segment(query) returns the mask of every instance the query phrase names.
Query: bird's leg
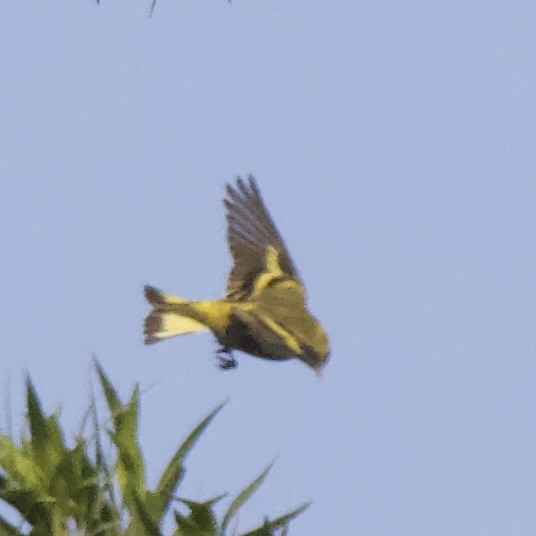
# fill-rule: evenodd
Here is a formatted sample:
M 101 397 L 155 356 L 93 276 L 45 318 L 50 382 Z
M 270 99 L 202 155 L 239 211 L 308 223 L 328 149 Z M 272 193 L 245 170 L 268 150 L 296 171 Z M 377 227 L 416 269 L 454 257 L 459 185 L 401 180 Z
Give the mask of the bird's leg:
M 236 368 L 238 364 L 234 358 L 230 349 L 226 347 L 220 347 L 216 352 L 216 356 L 218 360 L 218 365 L 221 370 L 227 370 Z

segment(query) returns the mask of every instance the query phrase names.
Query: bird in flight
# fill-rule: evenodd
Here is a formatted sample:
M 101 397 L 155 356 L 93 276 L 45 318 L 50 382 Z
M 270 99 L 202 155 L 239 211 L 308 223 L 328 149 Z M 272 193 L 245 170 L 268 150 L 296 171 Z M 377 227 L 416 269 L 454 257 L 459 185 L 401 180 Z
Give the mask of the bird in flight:
M 217 353 L 220 368 L 227 369 L 237 367 L 232 351 L 237 350 L 262 358 L 273 360 L 299 359 L 319 374 L 329 357 L 329 344 L 327 336 L 321 325 L 308 311 L 304 286 L 295 268 L 284 243 L 264 203 L 258 186 L 253 176 L 249 176 L 247 182 L 238 177 L 235 184 L 227 184 L 224 202 L 227 224 L 227 240 L 234 263 L 228 277 L 226 292 L 222 299 L 197 301 L 187 300 L 161 291 L 149 285 L 145 286 L 145 296 L 152 307 L 144 322 L 145 345 L 179 335 L 210 330 L 221 346 Z

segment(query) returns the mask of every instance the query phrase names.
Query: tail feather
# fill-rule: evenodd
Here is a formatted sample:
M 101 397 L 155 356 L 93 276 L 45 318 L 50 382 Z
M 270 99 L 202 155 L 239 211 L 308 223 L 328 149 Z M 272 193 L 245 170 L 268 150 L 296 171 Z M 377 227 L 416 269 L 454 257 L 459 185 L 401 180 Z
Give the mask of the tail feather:
M 191 318 L 176 313 L 153 310 L 146 318 L 144 328 L 145 340 L 145 344 L 151 344 L 172 337 L 180 335 L 208 330 L 207 326 Z
M 144 325 L 145 344 L 151 344 L 172 337 L 180 335 L 208 330 L 209 328 L 204 324 L 192 318 L 188 314 L 188 301 L 173 295 L 164 293 L 153 287 L 145 286 L 145 297 L 153 307 L 152 311 L 147 315 Z
M 176 305 L 181 304 L 188 303 L 188 300 L 171 294 L 166 293 L 154 287 L 149 285 L 145 285 L 144 289 L 144 293 L 147 300 L 151 305 L 155 306 Z

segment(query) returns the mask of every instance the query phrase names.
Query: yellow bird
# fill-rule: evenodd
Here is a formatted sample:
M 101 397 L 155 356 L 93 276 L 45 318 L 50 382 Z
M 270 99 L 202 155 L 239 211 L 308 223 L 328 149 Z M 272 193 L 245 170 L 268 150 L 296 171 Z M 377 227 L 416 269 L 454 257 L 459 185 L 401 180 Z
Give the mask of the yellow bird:
M 151 286 L 145 286 L 145 295 L 152 308 L 144 323 L 145 343 L 149 344 L 179 335 L 207 330 L 211 330 L 221 347 L 218 351 L 219 365 L 222 369 L 235 368 L 237 363 L 231 355 L 234 349 L 259 357 L 272 360 L 284 360 L 296 357 L 320 373 L 329 356 L 329 341 L 320 323 L 308 312 L 304 288 L 281 237 L 264 203 L 254 178 L 250 176 L 247 182 L 238 177 L 235 185 L 226 185 L 227 195 L 224 201 L 227 223 L 227 240 L 234 263 L 229 275 L 224 298 L 216 300 L 191 301 L 161 291 Z

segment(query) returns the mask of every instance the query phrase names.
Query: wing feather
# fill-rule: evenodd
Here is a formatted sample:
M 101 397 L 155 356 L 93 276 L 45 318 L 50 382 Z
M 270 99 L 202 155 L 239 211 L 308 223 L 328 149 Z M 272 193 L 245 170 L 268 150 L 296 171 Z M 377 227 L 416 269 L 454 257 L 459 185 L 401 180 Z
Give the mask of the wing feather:
M 275 278 L 287 278 L 295 280 L 301 285 L 298 275 L 283 240 L 276 227 L 264 203 L 254 177 L 249 176 L 247 183 L 239 177 L 234 185 L 228 184 L 226 188 L 227 195 L 224 201 L 226 212 L 228 244 L 234 263 L 228 278 L 226 298 L 230 300 L 244 301 L 260 290 L 255 287 L 256 282 L 262 281 L 262 285 L 268 284 L 271 274 Z

